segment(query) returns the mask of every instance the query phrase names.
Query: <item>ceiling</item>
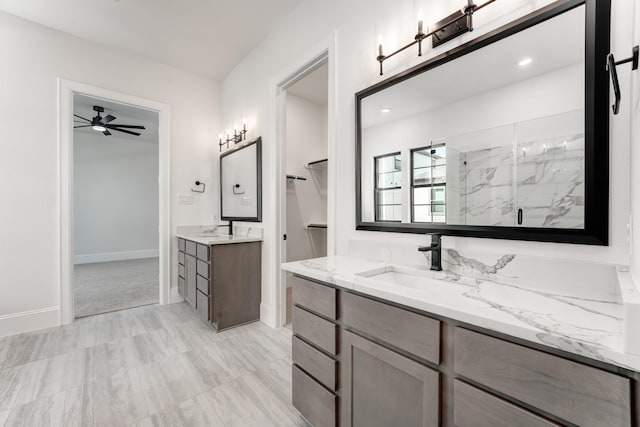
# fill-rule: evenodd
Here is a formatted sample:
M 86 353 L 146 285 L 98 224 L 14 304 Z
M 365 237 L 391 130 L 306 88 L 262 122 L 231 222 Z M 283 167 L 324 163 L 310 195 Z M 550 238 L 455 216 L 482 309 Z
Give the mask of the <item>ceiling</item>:
M 400 83 L 362 99 L 362 126 L 365 128 L 386 123 L 423 112 L 528 79 L 584 61 L 585 7 L 581 6 L 528 29 L 513 35 Z M 533 58 L 532 63 L 524 67 L 518 66 L 518 62 L 524 58 Z
M 92 107 L 96 105 L 104 107 L 105 111 L 101 114 L 103 117 L 110 114 L 116 118 L 110 124 L 144 125 L 146 130 L 133 130 L 142 134 L 139 136 L 131 135 L 113 130 L 110 130 L 112 136 L 106 136 L 99 132 L 92 130 L 91 127 L 74 129 L 75 133 L 94 135 L 107 141 L 111 138 L 116 137 L 120 139 L 140 141 L 141 142 L 158 143 L 158 136 L 159 118 L 157 112 L 133 106 L 76 94 L 74 97 L 74 113 L 90 120 L 97 114 Z M 74 125 L 78 125 L 85 122 L 79 119 L 73 118 L 78 121 Z
M 177 67 L 216 80 L 222 80 L 233 68 L 246 55 L 299 4 L 300 0 L 106 0 L 0 0 L 0 10 L 84 39 Z
M 324 64 L 291 86 L 287 88 L 287 92 L 315 103 L 322 105 L 328 104 L 328 64 Z

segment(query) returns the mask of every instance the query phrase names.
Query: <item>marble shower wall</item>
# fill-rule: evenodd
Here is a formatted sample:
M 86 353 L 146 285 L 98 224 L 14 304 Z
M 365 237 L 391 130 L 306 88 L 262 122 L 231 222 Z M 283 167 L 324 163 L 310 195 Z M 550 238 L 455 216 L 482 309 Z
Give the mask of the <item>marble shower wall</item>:
M 457 178 L 452 174 L 448 180 L 458 191 L 450 194 L 460 206 L 458 212 L 451 212 L 453 203 L 449 203 L 448 223 L 453 224 L 558 228 L 584 228 L 584 137 L 582 122 L 582 109 L 508 126 L 507 133 L 500 130 L 499 134 L 511 133 L 510 141 L 496 141 L 496 146 L 475 150 L 456 152 Z M 522 222 L 518 225 L 518 210 L 522 210 Z M 472 141 L 475 134 L 469 134 L 464 139 Z

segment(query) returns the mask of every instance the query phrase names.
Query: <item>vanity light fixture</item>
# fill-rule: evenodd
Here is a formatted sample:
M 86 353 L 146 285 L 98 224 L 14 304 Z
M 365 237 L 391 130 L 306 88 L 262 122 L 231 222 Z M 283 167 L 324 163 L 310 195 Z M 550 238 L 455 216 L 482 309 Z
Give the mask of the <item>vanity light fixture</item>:
M 518 62 L 518 66 L 521 67 L 525 67 L 529 65 L 533 62 L 533 59 L 529 57 L 527 57 L 522 59 Z
M 229 148 L 229 143 L 232 142 L 235 144 L 237 144 L 245 140 L 247 131 L 246 125 L 246 121 L 247 120 L 243 119 L 242 124 L 242 129 L 237 131 L 234 124 L 233 134 L 231 136 L 229 129 L 227 129 L 225 138 L 223 141 L 223 136 L 221 133 L 219 136 L 219 148 L 221 152 L 224 145 L 226 145 L 226 148 Z
M 458 10 L 436 23 L 431 31 L 425 34 L 423 30 L 423 20 L 419 17 L 418 24 L 418 31 L 414 37 L 413 41 L 388 55 L 384 54 L 382 42 L 379 39 L 378 48 L 378 55 L 376 59 L 379 63 L 380 75 L 383 75 L 383 62 L 401 52 L 417 44 L 418 44 L 418 57 L 422 56 L 422 43 L 425 38 L 432 37 L 432 47 L 435 47 L 461 35 L 467 32 L 473 31 L 473 14 L 497 0 L 489 0 L 478 6 L 473 0 L 467 0 L 460 10 Z

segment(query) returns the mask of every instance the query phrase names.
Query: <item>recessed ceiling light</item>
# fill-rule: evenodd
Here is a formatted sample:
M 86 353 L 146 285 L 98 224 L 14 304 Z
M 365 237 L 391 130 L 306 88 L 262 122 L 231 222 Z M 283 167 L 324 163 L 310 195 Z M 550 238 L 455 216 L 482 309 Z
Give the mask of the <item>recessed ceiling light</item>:
M 518 64 L 520 67 L 524 67 L 529 65 L 532 63 L 533 59 L 529 57 L 525 58 L 524 58 L 519 61 Z
M 391 112 L 391 109 L 389 108 L 382 108 L 381 111 L 383 113 L 387 113 Z
M 96 131 L 103 132 L 107 130 L 107 128 L 103 126 L 98 125 L 94 125 L 93 127 L 92 125 L 92 129 Z

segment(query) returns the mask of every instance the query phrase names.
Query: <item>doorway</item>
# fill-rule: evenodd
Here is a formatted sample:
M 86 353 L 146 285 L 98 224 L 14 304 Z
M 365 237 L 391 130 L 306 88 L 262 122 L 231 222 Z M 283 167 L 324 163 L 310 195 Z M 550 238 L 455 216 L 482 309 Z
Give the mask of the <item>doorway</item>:
M 158 134 L 159 120 L 158 112 L 75 93 L 73 102 L 74 124 L 73 168 L 74 226 L 74 302 L 76 318 L 152 304 L 159 303 L 159 190 L 158 186 L 159 148 Z
M 79 266 L 91 263 L 85 261 L 124 261 L 153 258 L 157 251 L 157 260 L 152 267 L 146 266 L 142 269 L 140 275 L 149 275 L 148 271 L 154 269 L 157 276 L 151 279 L 157 286 L 157 297 L 153 296 L 154 300 L 162 304 L 167 304 L 173 299 L 178 300 L 177 290 L 171 294 L 169 261 L 170 241 L 169 169 L 170 161 L 170 110 L 169 105 L 81 83 L 59 79 L 59 150 L 60 154 L 59 173 L 60 191 L 59 195 L 60 239 L 60 273 L 59 277 L 61 324 L 71 323 L 76 318 L 75 301 L 75 267 L 78 254 Z M 75 177 L 75 146 L 82 138 L 75 141 L 77 132 L 74 128 L 74 103 L 76 96 L 82 96 L 98 100 L 91 104 L 93 115 L 84 118 L 91 120 L 98 113 L 92 109 L 95 104 L 101 107 L 112 104 L 114 111 L 119 110 L 126 114 L 128 108 L 141 110 L 156 115 L 157 131 L 157 148 L 155 178 L 155 212 L 157 212 L 157 245 L 152 253 L 141 250 L 117 250 L 113 252 L 125 252 L 125 259 L 112 259 L 115 255 L 111 252 L 83 253 L 76 251 L 76 225 Z M 124 120 L 126 116 L 112 113 L 119 120 L 111 119 L 116 124 L 137 125 Z M 131 268 L 128 273 L 121 273 L 121 277 L 131 277 L 138 270 Z M 132 178 L 120 180 L 128 185 L 136 185 Z M 126 221 L 121 220 L 118 224 L 121 229 L 126 229 Z M 111 136 L 101 134 L 106 138 L 111 138 L 115 132 L 111 130 Z M 105 224 L 101 222 L 93 227 L 101 227 Z M 112 206 L 123 209 L 123 205 Z M 135 127 L 127 129 L 136 132 Z M 116 132 L 131 136 L 136 136 L 120 132 Z M 94 131 L 103 132 L 100 128 Z M 92 255 L 83 258 L 82 255 Z
M 328 90 L 329 68 L 326 58 L 294 83 L 286 88 L 285 109 L 284 168 L 286 172 L 286 210 L 285 233 L 287 237 L 285 242 L 284 261 L 289 262 L 327 256 L 327 235 L 328 231 L 327 216 L 328 168 Z M 292 285 L 296 279 L 292 273 L 286 273 L 286 311 L 285 326 L 291 325 Z

